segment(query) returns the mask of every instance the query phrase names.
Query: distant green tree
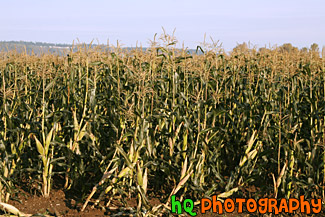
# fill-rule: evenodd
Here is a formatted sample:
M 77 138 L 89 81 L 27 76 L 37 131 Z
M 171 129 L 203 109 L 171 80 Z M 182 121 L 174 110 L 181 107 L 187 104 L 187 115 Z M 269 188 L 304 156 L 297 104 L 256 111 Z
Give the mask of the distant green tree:
M 245 42 L 241 44 L 238 44 L 234 49 L 233 47 L 233 52 L 239 52 L 240 53 L 245 52 L 249 50 L 248 46 L 246 42 Z
M 259 53 L 266 53 L 270 51 L 270 49 L 264 47 L 260 47 L 262 48 L 259 48 Z
M 288 52 L 286 53 L 297 52 L 299 50 L 296 46 L 295 48 L 291 43 L 287 43 L 283 44 L 283 45 L 279 47 L 279 51 L 282 52 Z
M 313 43 L 310 48 L 311 51 L 314 52 L 319 52 L 319 47 L 317 43 Z

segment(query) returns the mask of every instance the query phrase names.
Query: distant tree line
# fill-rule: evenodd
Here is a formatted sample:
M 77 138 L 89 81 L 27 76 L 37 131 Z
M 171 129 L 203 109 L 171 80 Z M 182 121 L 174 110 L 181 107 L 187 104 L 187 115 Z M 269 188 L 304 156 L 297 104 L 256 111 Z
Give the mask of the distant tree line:
M 48 53 L 48 52 L 52 53 L 56 53 L 60 55 L 67 53 L 72 46 L 71 44 L 57 43 L 32 42 L 20 41 L 0 41 L 0 51 L 6 51 L 15 50 L 19 52 L 25 52 L 25 51 L 29 54 L 37 54 Z M 286 43 L 276 48 L 279 52 L 286 53 L 298 52 L 298 51 L 306 53 L 311 52 L 320 55 L 320 49 L 318 43 L 313 43 L 309 48 L 305 47 L 300 49 L 294 46 L 290 43 Z M 245 42 L 237 45 L 233 50 L 232 48 L 232 52 L 245 52 L 254 49 L 261 53 L 269 51 L 270 49 L 263 47 L 258 49 L 258 50 L 254 48 L 250 48 L 248 44 Z M 325 55 L 325 46 L 323 46 L 321 54 L 323 58 Z M 196 53 L 195 49 L 190 49 L 187 51 L 191 54 Z M 126 47 L 122 49 L 130 50 L 135 48 Z M 98 45 L 91 45 L 87 44 L 85 45 L 93 47 Z M 141 48 L 145 50 L 147 48 Z
M 277 46 L 278 51 L 282 53 L 291 53 L 300 51 L 301 52 L 308 53 L 306 52 L 311 52 L 319 55 L 320 53 L 320 49 L 318 44 L 317 43 L 313 43 L 310 47 L 311 48 L 304 47 L 300 49 L 294 46 L 290 43 L 286 43 L 282 45 L 278 47 Z M 239 44 L 231 51 L 234 52 L 243 52 L 251 50 L 247 43 L 243 42 L 245 43 Z M 271 50 L 265 47 L 263 47 L 258 49 L 258 52 L 262 53 Z M 322 52 L 322 56 L 324 56 L 325 54 L 325 46 L 323 46 Z

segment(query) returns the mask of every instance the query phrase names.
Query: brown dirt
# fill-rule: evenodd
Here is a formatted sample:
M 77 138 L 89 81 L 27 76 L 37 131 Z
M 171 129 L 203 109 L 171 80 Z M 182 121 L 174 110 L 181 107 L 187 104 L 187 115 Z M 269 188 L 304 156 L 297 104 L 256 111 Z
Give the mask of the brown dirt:
M 108 216 L 119 213 L 119 216 L 129 216 L 130 211 L 126 208 L 126 210 L 122 211 L 125 207 L 117 200 L 112 202 L 110 206 L 113 209 L 109 209 L 94 208 L 90 202 L 83 212 L 80 211 L 83 203 L 79 203 L 71 197 L 71 193 L 66 193 L 62 190 L 52 189 L 49 197 L 47 198 L 40 195 L 33 195 L 24 191 L 21 188 L 16 200 L 10 200 L 9 204 L 15 207 L 21 212 L 25 214 L 40 215 L 61 216 L 59 217 L 66 216 Z M 131 199 L 126 201 L 127 205 L 125 206 L 129 208 L 133 207 L 136 211 L 137 199 Z M 158 198 L 154 198 L 149 201 L 151 205 L 157 205 L 161 203 Z M 104 207 L 103 203 L 99 204 Z M 126 215 L 122 215 L 123 212 Z M 0 215 L 1 217 L 1 210 Z
M 85 211 L 81 212 L 82 203 L 78 203 L 71 195 L 61 190 L 53 189 L 52 190 L 50 195 L 47 199 L 39 195 L 33 195 L 24 191 L 20 189 L 20 193 L 18 195 L 17 200 L 12 200 L 8 203 L 18 208 L 22 212 L 26 214 L 38 214 L 42 215 L 59 216 L 110 216 L 117 213 L 121 210 L 112 210 L 96 208 L 92 208 L 90 203 L 87 207 Z M 229 217 L 236 217 L 234 216 L 247 217 L 251 216 L 253 217 L 264 216 L 271 217 L 276 215 L 263 215 L 256 213 L 246 214 L 248 213 L 239 214 L 235 212 L 233 213 L 228 213 L 220 215 L 210 212 L 202 214 L 199 210 L 195 210 L 197 217 L 214 217 L 218 216 Z M 127 201 L 127 207 L 137 207 L 137 199 L 132 199 Z M 305 215 L 295 214 L 293 215 L 281 215 L 284 216 L 292 216 L 296 217 L 309 216 L 325 216 L 324 214 Z M 155 198 L 150 200 L 151 205 L 155 205 L 160 204 L 159 199 Z M 112 206 L 122 208 L 124 207 L 117 201 L 112 202 Z M 132 215 L 120 215 L 118 216 L 130 216 Z
M 72 199 L 67 199 L 65 192 L 61 190 L 52 190 L 50 195 L 47 199 L 42 196 L 31 195 L 25 192 L 24 192 L 17 197 L 21 202 L 15 201 L 11 201 L 8 203 L 18 208 L 22 212 L 26 214 L 35 214 L 59 216 L 105 216 L 105 211 L 98 209 L 92 209 L 88 206 L 84 212 L 80 212 L 81 204 L 76 204 L 76 201 Z

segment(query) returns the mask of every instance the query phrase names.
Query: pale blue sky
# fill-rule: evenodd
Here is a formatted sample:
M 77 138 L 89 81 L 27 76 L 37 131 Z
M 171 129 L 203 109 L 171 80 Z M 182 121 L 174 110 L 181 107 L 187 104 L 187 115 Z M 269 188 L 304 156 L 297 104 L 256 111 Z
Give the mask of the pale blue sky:
M 224 49 L 230 49 L 240 43 L 249 41 L 253 44 L 258 46 L 279 45 L 289 42 L 298 47 L 309 46 L 314 42 L 322 47 L 325 43 L 325 0 L 230 0 L 226 1 L 212 0 L 165 0 L 161 1 L 149 0 L 122 0 L 114 1 L 94 0 L 90 1 L 78 0 L 1 0 L 0 15 L 0 40 L 18 40 L 63 43 L 70 43 L 78 38 L 82 42 L 89 43 L 93 38 L 101 43 L 106 43 L 108 38 L 112 44 L 118 40 L 126 46 L 135 46 L 137 41 L 144 46 L 148 46 L 148 41 L 152 39 L 155 33 L 161 34 L 163 26 L 169 34 L 176 28 L 175 35 L 180 43 L 184 43 L 186 47 L 195 48 L 204 38 L 204 34 L 223 43 Z

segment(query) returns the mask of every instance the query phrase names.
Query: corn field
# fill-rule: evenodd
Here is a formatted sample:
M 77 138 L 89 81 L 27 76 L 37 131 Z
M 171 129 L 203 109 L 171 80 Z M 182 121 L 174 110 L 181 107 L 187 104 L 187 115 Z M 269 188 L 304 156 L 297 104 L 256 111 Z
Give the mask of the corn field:
M 308 198 L 325 198 L 325 60 L 314 52 L 281 52 L 276 48 L 259 52 L 255 50 L 227 53 L 197 47 L 203 54 L 191 54 L 185 49 L 177 49 L 167 39 L 163 46 L 153 46 L 145 51 L 141 49 L 124 50 L 118 46 L 111 46 L 107 49 L 96 47 L 78 46 L 67 55 L 61 56 L 53 54 L 33 55 L 11 51 L 0 53 L 0 202 L 6 203 L 18 193 L 17 188 L 23 185 L 32 192 L 48 197 L 56 182 L 61 182 L 63 190 L 78 190 L 81 195 L 82 210 L 89 206 L 109 206 L 115 200 L 137 198 L 137 207 L 135 211 L 138 216 L 154 216 L 170 212 L 170 197 L 175 194 L 179 199 L 191 198 L 198 202 L 200 198 L 207 197 L 217 194 L 220 200 L 230 197 L 247 197 L 247 187 L 254 186 L 257 190 L 248 196 L 255 198 L 265 195 L 281 198 L 298 197 L 303 194 Z M 150 198 L 160 197 L 161 204 L 151 205 Z

